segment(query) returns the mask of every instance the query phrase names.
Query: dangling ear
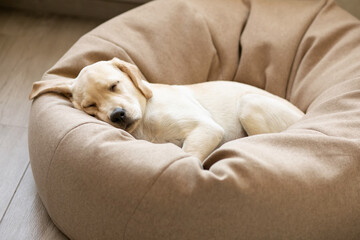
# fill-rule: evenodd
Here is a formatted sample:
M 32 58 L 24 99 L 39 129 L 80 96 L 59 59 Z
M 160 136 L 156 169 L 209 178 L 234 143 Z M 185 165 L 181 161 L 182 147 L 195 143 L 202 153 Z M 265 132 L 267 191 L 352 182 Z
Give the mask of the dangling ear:
M 74 81 L 68 80 L 49 80 L 47 81 L 38 81 L 33 83 L 33 87 L 29 97 L 30 101 L 31 100 L 42 94 L 50 92 L 63 94 L 64 95 L 69 98 L 73 97 L 72 96 L 71 87 Z
M 126 73 L 130 77 L 134 84 L 142 93 L 147 99 L 149 99 L 153 96 L 152 91 L 142 78 L 141 73 L 137 66 L 114 57 L 111 61 L 122 71 Z

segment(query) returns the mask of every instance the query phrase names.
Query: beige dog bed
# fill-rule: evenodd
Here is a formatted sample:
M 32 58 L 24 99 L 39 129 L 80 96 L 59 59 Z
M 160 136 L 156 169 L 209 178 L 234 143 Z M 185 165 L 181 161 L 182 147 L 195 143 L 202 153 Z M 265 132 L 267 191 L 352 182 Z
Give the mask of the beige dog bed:
M 32 105 L 29 128 L 29 147 L 31 163 L 39 194 L 54 223 L 71 239 L 155 239 L 220 239 L 359 239 L 360 232 L 360 22 L 330 1 L 264 0 L 231 1 L 215 0 L 163 0 L 150 3 L 112 19 L 84 36 L 45 74 L 43 79 L 55 81 L 61 78 L 74 78 L 84 66 L 100 60 L 108 60 L 115 56 L 136 64 L 149 82 L 184 84 L 222 79 L 247 83 L 264 89 L 287 99 L 306 112 L 305 118 L 282 133 L 261 135 L 239 139 L 223 145 L 208 158 L 202 167 L 198 160 L 171 144 L 155 144 L 135 139 L 130 135 L 75 109 L 66 98 L 55 94 L 47 94 L 36 99 Z

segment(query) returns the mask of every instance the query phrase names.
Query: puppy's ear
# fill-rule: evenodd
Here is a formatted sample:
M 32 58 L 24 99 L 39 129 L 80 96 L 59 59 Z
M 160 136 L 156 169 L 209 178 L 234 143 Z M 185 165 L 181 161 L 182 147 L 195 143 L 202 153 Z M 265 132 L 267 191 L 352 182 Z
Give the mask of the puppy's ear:
M 141 73 L 137 66 L 114 57 L 112 61 L 115 65 L 117 67 L 122 71 L 126 73 L 130 77 L 134 84 L 142 93 L 147 99 L 149 99 L 153 96 L 152 91 L 142 78 Z
M 38 81 L 34 83 L 33 82 L 33 87 L 29 97 L 30 101 L 31 100 L 42 94 L 50 92 L 63 94 L 64 95 L 69 98 L 72 96 L 71 87 L 74 81 L 68 80 L 49 80 L 47 81 Z

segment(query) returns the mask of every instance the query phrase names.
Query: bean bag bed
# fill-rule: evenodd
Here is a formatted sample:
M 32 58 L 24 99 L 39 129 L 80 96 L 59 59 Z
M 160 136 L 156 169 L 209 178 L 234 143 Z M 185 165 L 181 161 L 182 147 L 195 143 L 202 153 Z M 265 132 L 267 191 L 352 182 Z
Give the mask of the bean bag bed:
M 29 126 L 29 150 L 33 172 L 39 194 L 51 218 L 59 229 L 71 239 L 81 240 L 120 239 L 193 239 L 360 239 L 360 22 L 335 4 L 332 0 L 235 0 L 231 1 L 213 0 L 161 0 L 152 2 L 113 18 L 80 38 L 68 52 L 43 76 L 43 80 L 53 81 L 75 78 L 83 67 L 101 60 L 108 60 L 114 57 L 136 64 L 148 82 L 175 84 L 186 84 L 217 80 L 237 81 L 259 87 L 290 101 L 307 114 L 284 132 L 246 137 L 229 142 L 217 149 L 202 163 L 173 144 L 157 144 L 135 139 L 125 131 L 111 126 L 75 109 L 67 98 L 51 93 L 40 96 L 32 104 Z

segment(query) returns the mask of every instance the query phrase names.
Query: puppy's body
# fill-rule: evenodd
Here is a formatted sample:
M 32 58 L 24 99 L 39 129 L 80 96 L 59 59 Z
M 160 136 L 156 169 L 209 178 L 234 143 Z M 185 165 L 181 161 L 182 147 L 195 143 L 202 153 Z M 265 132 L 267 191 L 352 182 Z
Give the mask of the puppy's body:
M 153 94 L 152 98 L 147 101 L 147 105 L 141 121 L 137 127 L 132 133 L 135 138 L 147 140 L 156 143 L 161 143 L 170 142 L 184 148 L 184 150 L 197 156 L 201 159 L 205 158 L 212 150 L 226 142 L 249 135 L 264 133 L 279 132 L 283 130 L 303 116 L 302 112 L 284 100 L 257 88 L 244 84 L 227 81 L 216 81 L 189 85 L 173 85 L 149 84 Z M 207 145 L 207 147 L 202 147 L 202 145 Z M 204 149 L 199 153 L 201 148 Z
M 171 142 L 181 147 L 184 140 L 190 132 L 200 125 L 209 125 L 208 128 L 216 128 L 224 132 L 220 144 L 246 135 L 239 120 L 240 99 L 245 93 L 244 89 L 237 83 L 217 81 L 183 86 L 175 85 L 149 84 L 153 93 L 153 97 L 148 100 L 146 109 L 144 113 L 142 121 L 132 134 L 137 138 L 159 143 Z M 224 90 L 227 94 L 218 95 Z
M 158 143 L 171 142 L 181 147 L 188 136 L 199 127 L 204 131 L 195 134 L 207 134 L 210 139 L 212 133 L 220 140 L 219 144 L 245 135 L 239 120 L 232 112 L 240 106 L 234 102 L 239 99 L 239 95 L 230 103 L 222 106 L 221 102 L 217 102 L 210 98 L 207 100 L 206 94 L 202 94 L 201 91 L 210 91 L 219 92 L 219 87 L 224 87 L 225 82 L 214 82 L 210 83 L 204 83 L 184 86 L 174 85 L 150 84 L 153 94 L 152 98 L 148 100 L 147 105 L 142 119 L 137 128 L 132 133 L 136 138 L 145 139 L 149 141 Z M 208 144 L 207 140 L 203 138 L 203 142 L 197 144 Z
M 133 65 L 115 58 L 113 60 L 99 62 L 84 68 L 74 81 L 58 82 L 54 81 L 40 82 L 35 83 L 30 99 L 47 92 L 58 92 L 69 96 L 75 107 L 115 126 L 126 130 L 138 139 L 142 139 L 157 143 L 172 142 L 203 161 L 215 148 L 228 141 L 249 135 L 282 131 L 302 117 L 303 113 L 290 103 L 283 99 L 255 87 L 239 83 L 227 81 L 218 81 L 187 85 L 176 85 L 152 84 L 142 80 L 139 70 Z

